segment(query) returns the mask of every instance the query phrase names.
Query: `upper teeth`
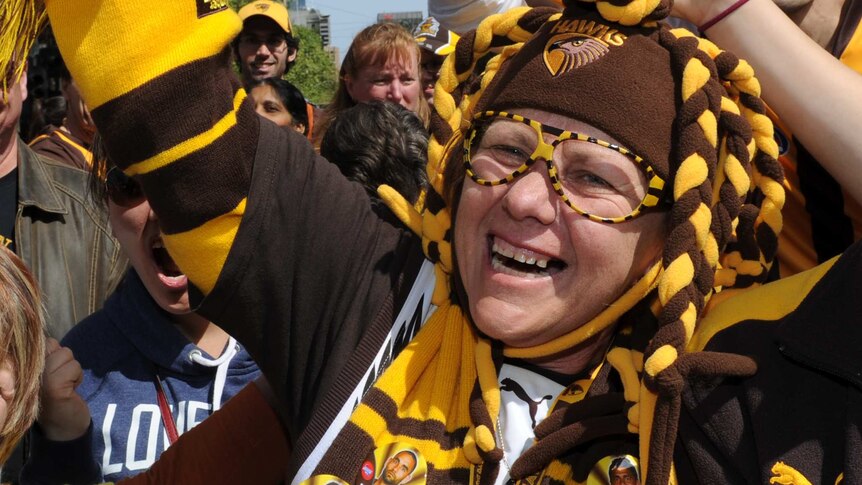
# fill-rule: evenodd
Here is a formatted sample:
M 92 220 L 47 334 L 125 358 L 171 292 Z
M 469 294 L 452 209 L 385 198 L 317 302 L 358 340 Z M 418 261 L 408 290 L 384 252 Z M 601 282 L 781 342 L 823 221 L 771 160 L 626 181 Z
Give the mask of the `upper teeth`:
M 541 268 L 546 268 L 548 264 L 549 259 L 541 259 L 532 255 L 528 255 L 521 251 L 516 249 L 504 248 L 495 242 L 491 250 L 495 253 L 508 258 L 513 259 L 521 263 L 531 265 L 535 265 Z
M 154 242 L 152 247 L 155 248 L 164 248 L 163 240 L 159 239 Z

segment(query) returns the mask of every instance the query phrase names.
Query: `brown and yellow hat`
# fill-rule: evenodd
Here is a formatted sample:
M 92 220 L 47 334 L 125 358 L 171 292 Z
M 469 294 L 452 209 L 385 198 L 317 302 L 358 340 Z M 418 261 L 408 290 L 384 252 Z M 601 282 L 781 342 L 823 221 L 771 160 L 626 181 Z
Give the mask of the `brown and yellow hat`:
M 427 17 L 414 29 L 413 35 L 417 43 L 421 48 L 439 56 L 446 56 L 453 52 L 456 44 L 460 37 L 455 33 L 440 24 L 438 20 L 433 17 Z
M 670 53 L 656 42 L 658 27 L 628 27 L 606 20 L 594 9 L 575 4 L 568 7 L 561 16 L 545 23 L 517 54 L 507 61 L 485 90 L 475 112 L 487 110 L 503 111 L 524 108 L 539 109 L 560 114 L 588 123 L 605 131 L 646 160 L 664 180 L 669 180 L 668 162 L 674 141 L 673 127 L 679 106 Z
M 477 112 L 538 109 L 566 116 L 598 127 L 644 159 L 666 183 L 668 233 L 660 264 L 649 287 L 636 295 L 631 288 L 606 311 L 624 313 L 635 321 L 656 322 L 635 349 L 615 347 L 608 353 L 637 356 L 637 371 L 628 373 L 642 387 L 627 398 L 628 430 L 638 433 L 642 459 L 650 457 L 646 484 L 668 483 L 682 385 L 691 373 L 703 372 L 710 375 L 746 375 L 754 367 L 743 357 L 686 354 L 686 346 L 713 294 L 763 283 L 774 258 L 784 199 L 783 177 L 773 133 L 753 70 L 746 62 L 683 29 L 672 29 L 659 21 L 669 14 L 673 0 L 564 0 L 565 10 L 521 8 L 487 18 L 474 32 L 465 33 L 442 67 L 433 105 L 428 171 L 434 191 L 428 193 L 422 215 L 410 224 L 421 233 L 427 257 L 437 264 L 439 278 L 453 273 L 449 206 L 457 201 L 457 188 L 465 176 L 461 146 Z M 541 348 L 530 349 L 532 359 L 575 343 L 567 334 Z M 582 328 L 598 329 L 620 316 L 602 313 Z M 524 357 L 512 350 L 504 348 L 504 356 Z M 572 414 L 573 423 L 584 417 Z

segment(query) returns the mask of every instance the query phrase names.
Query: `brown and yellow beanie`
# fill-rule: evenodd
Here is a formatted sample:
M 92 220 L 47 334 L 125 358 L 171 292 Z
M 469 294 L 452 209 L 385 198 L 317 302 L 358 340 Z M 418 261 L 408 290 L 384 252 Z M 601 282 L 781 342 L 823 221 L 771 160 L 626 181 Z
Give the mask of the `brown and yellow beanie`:
M 530 108 L 561 114 L 599 127 L 647 160 L 664 180 L 668 180 L 668 162 L 674 138 L 672 127 L 677 114 L 676 90 L 669 52 L 650 37 L 659 27 L 627 27 L 606 20 L 595 10 L 572 4 L 559 19 L 547 22 L 521 49 L 518 54 L 507 61 L 485 90 L 476 108 L 477 113 L 487 110 L 502 111 Z

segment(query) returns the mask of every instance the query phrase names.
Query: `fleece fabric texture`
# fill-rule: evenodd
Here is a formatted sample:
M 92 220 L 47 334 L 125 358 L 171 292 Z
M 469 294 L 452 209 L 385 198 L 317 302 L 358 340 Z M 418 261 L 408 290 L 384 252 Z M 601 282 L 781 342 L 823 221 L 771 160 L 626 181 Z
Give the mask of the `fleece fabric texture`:
M 181 434 L 197 425 L 212 413 L 215 398 L 219 407 L 261 374 L 248 352 L 237 343 L 238 350 L 229 362 L 221 393 L 215 386 L 217 367 L 199 364 L 200 358 L 212 360 L 219 356 L 209 356 L 190 342 L 176 328 L 153 300 L 134 271 L 130 269 L 125 279 L 103 309 L 82 321 L 67 334 L 61 344 L 71 349 L 84 370 L 84 378 L 77 391 L 89 406 L 93 424 L 89 436 L 93 457 L 101 470 L 100 481 L 114 481 L 145 471 L 169 445 L 159 408 L 154 380 L 157 374 L 161 379 L 177 430 Z M 56 463 L 63 448 L 39 444 L 35 447 L 44 452 L 45 456 L 33 456 L 32 468 L 68 480 L 56 466 L 38 464 Z M 37 432 L 33 439 L 42 439 Z
M 862 483 L 862 363 L 858 357 L 862 334 L 858 316 L 862 310 L 862 243 L 856 243 L 843 255 L 813 269 L 762 287 L 719 304 L 707 316 L 692 341 L 692 350 L 731 351 L 752 357 L 759 368 L 755 375 L 741 382 L 735 379 L 693 380 L 683 394 L 683 409 L 675 460 L 680 483 L 776 483 L 792 485 Z

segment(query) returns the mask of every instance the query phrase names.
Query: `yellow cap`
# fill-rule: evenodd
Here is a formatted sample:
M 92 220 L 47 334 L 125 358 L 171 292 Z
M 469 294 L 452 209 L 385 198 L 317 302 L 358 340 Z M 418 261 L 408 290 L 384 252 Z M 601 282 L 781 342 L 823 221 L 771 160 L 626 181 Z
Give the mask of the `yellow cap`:
M 268 17 L 281 27 L 286 34 L 292 35 L 292 27 L 287 9 L 283 4 L 268 0 L 258 0 L 244 6 L 239 10 L 238 14 L 243 22 L 249 18 L 258 15 Z

